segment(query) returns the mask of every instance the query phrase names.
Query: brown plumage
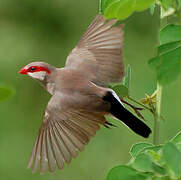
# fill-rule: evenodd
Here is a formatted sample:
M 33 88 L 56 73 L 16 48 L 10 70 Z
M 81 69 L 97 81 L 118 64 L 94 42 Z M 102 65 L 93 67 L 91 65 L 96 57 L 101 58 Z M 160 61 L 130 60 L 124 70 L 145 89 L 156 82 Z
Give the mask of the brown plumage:
M 94 20 L 76 46 L 71 52 L 68 57 L 64 68 L 56 68 L 44 62 L 33 62 L 21 69 L 19 73 L 26 74 L 40 82 L 52 96 L 47 106 L 42 125 L 40 129 L 28 164 L 28 168 L 33 167 L 33 172 L 36 172 L 40 163 L 40 172 L 43 173 L 48 169 L 52 172 L 55 170 L 56 166 L 60 169 L 64 168 L 64 163 L 70 163 L 72 158 L 77 156 L 78 152 L 83 150 L 85 145 L 89 142 L 90 138 L 95 135 L 97 131 L 103 124 L 106 128 L 113 125 L 105 120 L 105 114 L 111 114 L 120 120 L 138 134 L 147 138 L 151 131 L 146 125 L 125 109 L 115 92 L 110 89 L 105 87 L 109 82 L 120 82 L 124 75 L 124 68 L 122 60 L 122 56 L 124 27 L 123 25 L 117 26 L 113 25 L 117 22 L 113 20 L 106 21 L 102 15 L 98 15 Z
M 66 67 L 76 69 L 84 72 L 86 68 L 86 74 L 90 76 L 90 80 L 91 80 L 97 84 L 104 85 L 110 82 L 117 82 L 121 81 L 124 75 L 124 69 L 123 65 L 122 56 L 124 32 L 124 25 L 113 27 L 116 22 L 116 20 L 105 21 L 105 17 L 98 15 L 91 24 L 86 32 L 76 46 L 69 55 L 66 62 Z

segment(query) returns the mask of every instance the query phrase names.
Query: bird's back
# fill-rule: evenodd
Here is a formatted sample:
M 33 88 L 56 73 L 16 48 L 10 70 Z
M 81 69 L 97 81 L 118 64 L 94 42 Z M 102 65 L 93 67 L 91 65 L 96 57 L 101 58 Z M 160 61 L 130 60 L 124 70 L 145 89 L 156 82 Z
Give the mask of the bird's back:
M 107 88 L 102 87 L 98 86 L 89 80 L 89 78 L 83 73 L 73 69 L 65 68 L 60 68 L 62 69 L 57 69 L 55 81 L 55 93 L 57 93 L 64 97 L 64 101 L 74 108 L 78 109 L 82 109 L 92 111 L 107 111 L 109 108 L 108 103 L 105 103 L 102 98 L 106 93 L 107 92 Z

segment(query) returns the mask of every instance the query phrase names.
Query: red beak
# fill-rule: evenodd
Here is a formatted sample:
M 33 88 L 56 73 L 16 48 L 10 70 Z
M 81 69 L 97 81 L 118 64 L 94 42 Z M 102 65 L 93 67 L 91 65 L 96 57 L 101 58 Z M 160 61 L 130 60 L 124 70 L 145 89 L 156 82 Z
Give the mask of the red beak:
M 27 69 L 23 68 L 17 73 L 22 74 L 27 74 Z

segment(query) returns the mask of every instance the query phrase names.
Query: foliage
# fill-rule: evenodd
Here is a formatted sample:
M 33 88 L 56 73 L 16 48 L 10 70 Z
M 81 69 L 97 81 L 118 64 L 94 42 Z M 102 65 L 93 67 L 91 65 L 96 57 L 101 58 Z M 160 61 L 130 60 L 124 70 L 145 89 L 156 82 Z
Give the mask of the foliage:
M 153 14 L 154 13 L 155 5 L 156 4 L 158 4 L 162 6 L 162 17 L 166 17 L 172 15 L 176 15 L 181 14 L 181 0 L 145 0 L 147 1 L 143 0 L 101 0 L 100 3 L 100 11 L 105 17 L 109 19 L 114 18 L 121 20 L 122 20 L 128 17 L 133 13 L 135 12 L 139 12 L 148 9 L 146 8 L 150 8 L 150 12 Z
M 130 161 L 127 165 L 120 165 L 115 167 L 110 170 L 107 176 L 106 180 L 121 180 L 142 179 L 146 180 L 148 179 L 152 180 L 181 179 L 181 168 L 180 164 L 181 160 L 181 132 L 170 141 L 164 144 L 159 145 L 155 145 L 148 143 L 137 143 L 131 148 L 130 153 L 132 157 Z M 169 84 L 177 79 L 177 78 L 181 72 L 181 25 L 172 24 L 168 24 L 162 29 L 158 33 L 160 43 L 157 49 L 157 53 L 155 57 L 151 59 L 148 63 L 151 68 L 155 71 L 157 79 L 157 90 L 150 96 L 146 94 L 146 98 L 142 99 L 140 103 L 133 99 L 137 103 L 143 107 L 149 109 L 153 114 L 155 120 L 154 137 L 154 143 L 158 143 L 159 129 L 159 122 L 162 117 L 160 111 L 161 113 L 161 103 L 162 87 Z M 122 20 L 128 17 L 135 11 L 139 11 L 144 10 L 150 7 L 150 12 L 153 16 L 155 9 L 155 7 L 159 5 L 161 8 L 161 14 L 160 19 L 170 16 L 179 16 L 180 14 L 179 10 L 181 9 L 181 0 L 162 0 L 154 2 L 155 1 L 143 1 L 136 1 L 123 0 L 125 1 L 113 0 L 101 0 L 101 12 L 105 17 L 110 18 L 117 18 L 118 20 Z M 119 94 L 130 99 L 129 88 L 130 75 L 130 71 L 127 69 L 126 77 L 125 78 L 126 82 L 123 81 L 125 86 L 121 84 L 117 84 L 111 88 Z M 127 94 L 122 90 L 128 87 Z
M 115 83 L 109 84 L 109 88 L 113 89 L 116 93 L 118 96 L 123 97 L 121 98 L 128 97 L 129 95 L 129 91 L 131 76 L 131 68 L 129 64 L 126 69 L 126 73 L 124 79 L 123 78 L 123 83 Z
M 160 45 L 158 48 L 157 56 L 150 60 L 149 63 L 150 67 L 156 72 L 157 78 L 160 84 L 165 85 L 166 85 L 174 81 L 178 76 L 181 72 L 181 25 L 176 25 L 170 24 L 164 28 L 160 31 Z
M 157 56 L 150 60 L 149 63 L 150 67 L 155 70 L 157 77 L 158 82 L 162 85 L 166 85 L 172 82 L 177 78 L 181 71 L 181 35 L 181 25 L 178 25 L 170 24 L 164 28 L 160 31 L 160 45 L 158 48 Z M 153 14 L 154 12 L 154 6 L 155 8 L 154 0 L 150 0 L 146 1 L 142 0 L 120 0 L 104 0 L 100 1 L 100 11 L 107 19 L 114 18 L 121 20 L 122 20 L 128 17 L 135 11 L 141 11 L 146 9 L 151 6 L 151 10 Z M 162 7 L 162 10 L 167 10 L 171 8 L 174 9 L 173 13 L 175 13 L 181 6 L 180 0 L 173 0 L 175 1 L 167 0 L 160 0 L 159 3 Z M 120 92 L 124 90 L 124 97 L 125 95 L 125 89 L 124 87 L 120 87 Z M 118 90 L 118 84 L 115 89 Z
M 101 3 L 100 8 L 100 12 L 103 13 L 105 17 L 109 19 L 114 18 L 120 19 L 121 20 L 126 18 L 132 14 L 133 12 L 138 11 L 142 11 L 148 8 L 155 0 L 146 0 L 148 1 L 142 0 L 102 0 Z
M 131 156 L 132 158 L 128 164 L 129 165 L 120 165 L 115 167 L 111 169 L 107 176 L 106 180 L 123 180 L 140 179 L 147 180 L 145 179 L 156 180 L 177 179 L 181 178 L 181 168 L 180 164 L 181 160 L 181 151 L 180 147 L 181 141 L 181 133 L 180 131 L 173 139 L 166 143 L 161 145 L 153 145 L 149 143 L 138 143 L 134 145 L 133 146 L 130 151 Z
M 158 1 L 159 3 L 162 7 L 161 16 L 162 18 L 170 16 L 180 16 L 181 14 L 181 1 L 179 0 L 160 0 Z

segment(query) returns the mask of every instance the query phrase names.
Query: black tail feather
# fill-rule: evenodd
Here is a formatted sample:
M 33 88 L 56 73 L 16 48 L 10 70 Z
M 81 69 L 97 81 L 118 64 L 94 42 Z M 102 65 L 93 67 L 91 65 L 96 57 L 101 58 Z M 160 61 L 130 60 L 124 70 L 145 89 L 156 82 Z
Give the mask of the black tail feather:
M 111 103 L 110 113 L 118 119 L 120 120 L 132 130 L 136 133 L 140 135 L 141 136 L 146 137 L 144 138 L 148 137 L 151 132 L 151 129 L 144 123 L 135 116 L 130 112 L 126 109 L 124 107 L 120 102 L 114 95 L 113 92 L 109 91 L 103 98 L 106 102 L 107 101 Z

